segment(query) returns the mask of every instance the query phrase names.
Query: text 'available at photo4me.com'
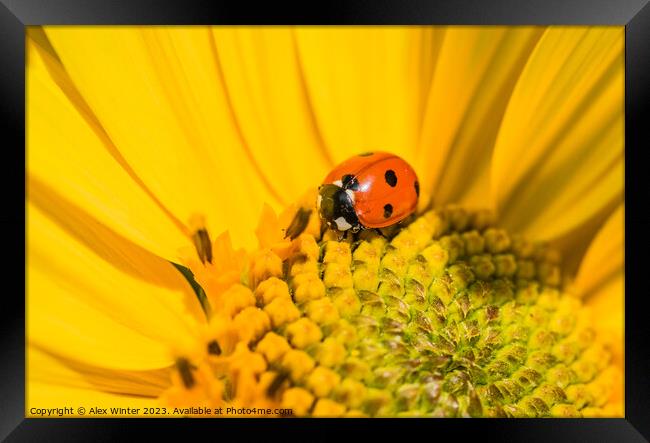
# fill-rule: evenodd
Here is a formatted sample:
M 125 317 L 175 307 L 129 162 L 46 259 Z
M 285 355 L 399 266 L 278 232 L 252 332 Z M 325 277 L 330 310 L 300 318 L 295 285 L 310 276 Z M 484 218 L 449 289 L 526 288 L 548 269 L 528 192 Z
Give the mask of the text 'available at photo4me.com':
M 88 407 L 82 406 L 75 407 L 71 406 L 66 406 L 57 408 L 45 408 L 31 407 L 28 414 L 35 417 L 64 417 L 75 416 L 79 417 L 86 416 L 171 416 L 183 417 L 191 416 L 293 416 L 293 410 L 289 408 L 274 408 L 218 407 L 214 408 L 208 407 L 190 407 L 182 408 L 176 407 L 172 408 L 160 407 L 116 407 L 106 408 L 95 406 Z

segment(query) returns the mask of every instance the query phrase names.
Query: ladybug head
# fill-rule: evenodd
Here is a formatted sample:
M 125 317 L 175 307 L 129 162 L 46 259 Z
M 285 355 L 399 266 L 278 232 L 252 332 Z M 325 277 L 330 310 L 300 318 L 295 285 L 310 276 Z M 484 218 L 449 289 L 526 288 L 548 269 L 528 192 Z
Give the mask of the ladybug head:
M 354 193 L 334 184 L 324 184 L 319 187 L 318 205 L 319 215 L 327 224 L 330 228 L 342 231 L 346 231 L 350 229 L 354 232 L 358 232 L 362 228 L 354 208 Z

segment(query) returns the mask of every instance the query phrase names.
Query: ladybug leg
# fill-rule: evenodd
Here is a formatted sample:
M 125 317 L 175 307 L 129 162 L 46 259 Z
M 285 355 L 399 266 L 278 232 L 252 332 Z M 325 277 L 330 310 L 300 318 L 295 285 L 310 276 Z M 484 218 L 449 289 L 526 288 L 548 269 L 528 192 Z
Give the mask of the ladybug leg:
M 388 237 L 380 230 L 382 229 L 377 228 L 373 229 L 381 236 L 386 239 L 388 239 Z
M 322 239 L 328 229 L 327 223 L 321 218 L 320 229 L 320 238 Z

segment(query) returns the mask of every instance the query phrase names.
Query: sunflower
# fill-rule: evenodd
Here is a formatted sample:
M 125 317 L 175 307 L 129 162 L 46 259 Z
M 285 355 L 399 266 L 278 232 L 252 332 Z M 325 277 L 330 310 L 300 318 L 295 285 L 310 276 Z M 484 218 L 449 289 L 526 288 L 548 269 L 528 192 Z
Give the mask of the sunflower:
M 60 27 L 30 28 L 27 37 L 27 376 L 26 415 L 75 414 L 78 407 L 101 406 L 110 415 L 189 415 L 222 414 L 353 416 L 623 416 L 623 27 Z M 353 154 L 375 150 L 393 151 L 413 165 L 421 182 L 420 206 L 416 217 L 385 236 L 364 230 L 356 239 L 339 240 L 329 232 L 321 233 L 316 211 L 312 211 L 303 234 L 285 237 L 294 215 L 314 207 L 314 190 L 332 167 Z M 51 410 L 67 405 L 76 411 Z

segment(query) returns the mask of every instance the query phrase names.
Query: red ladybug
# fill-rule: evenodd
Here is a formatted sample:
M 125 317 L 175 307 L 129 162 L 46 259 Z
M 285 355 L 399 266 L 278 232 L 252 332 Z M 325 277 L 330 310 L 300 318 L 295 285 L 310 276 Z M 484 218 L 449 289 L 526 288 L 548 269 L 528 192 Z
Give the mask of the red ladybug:
M 415 171 L 405 160 L 393 154 L 385 152 L 371 152 L 352 157 L 335 167 L 326 177 L 319 189 L 318 208 L 320 216 L 331 228 L 355 233 L 365 228 L 383 228 L 394 224 L 406 218 L 416 210 L 419 196 L 419 183 Z

